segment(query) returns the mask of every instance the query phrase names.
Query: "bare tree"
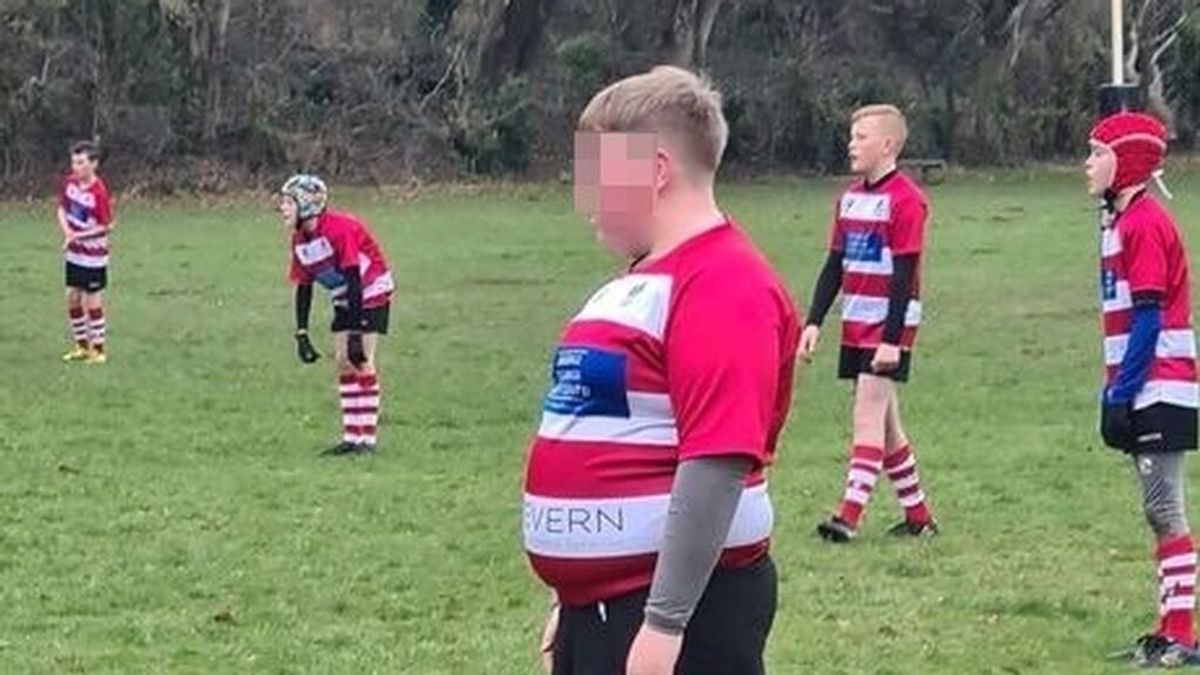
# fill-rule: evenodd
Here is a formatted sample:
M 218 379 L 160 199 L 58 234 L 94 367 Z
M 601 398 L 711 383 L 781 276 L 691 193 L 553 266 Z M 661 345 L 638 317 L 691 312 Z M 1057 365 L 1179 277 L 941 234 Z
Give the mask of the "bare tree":
M 1165 75 L 1172 65 L 1173 50 L 1178 40 L 1181 29 L 1185 26 L 1196 7 L 1195 0 L 1142 0 L 1134 3 L 1128 26 L 1130 47 L 1126 55 L 1126 74 L 1131 82 L 1145 85 L 1147 107 L 1161 117 L 1174 138 L 1176 132 L 1176 122 L 1173 107 L 1166 92 Z
M 227 38 L 231 9 L 231 0 L 160 0 L 162 6 L 169 14 L 186 26 L 189 37 L 189 52 L 199 79 L 201 94 L 200 134 L 202 143 L 210 148 L 215 144 L 222 107 L 222 77 L 227 45 Z
M 557 0 L 498 0 L 490 8 L 478 37 L 479 43 L 478 58 L 476 68 L 481 83 L 488 85 L 498 85 L 505 77 L 522 74 L 530 68 L 542 44 L 546 24 Z
M 690 68 L 703 68 L 706 62 L 707 45 L 723 2 L 719 0 L 675 0 L 664 4 L 664 23 L 661 40 L 662 54 L 673 64 Z

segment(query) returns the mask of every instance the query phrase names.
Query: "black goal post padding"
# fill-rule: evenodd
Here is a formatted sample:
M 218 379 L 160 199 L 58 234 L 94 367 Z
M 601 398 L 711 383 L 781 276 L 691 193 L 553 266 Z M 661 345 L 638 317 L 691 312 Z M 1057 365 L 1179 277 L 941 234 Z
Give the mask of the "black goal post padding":
M 1143 109 L 1144 105 L 1139 87 L 1135 85 L 1123 84 L 1108 84 L 1101 87 L 1098 92 L 1098 104 L 1100 117 L 1107 117 L 1119 112 L 1132 111 L 1139 111 Z

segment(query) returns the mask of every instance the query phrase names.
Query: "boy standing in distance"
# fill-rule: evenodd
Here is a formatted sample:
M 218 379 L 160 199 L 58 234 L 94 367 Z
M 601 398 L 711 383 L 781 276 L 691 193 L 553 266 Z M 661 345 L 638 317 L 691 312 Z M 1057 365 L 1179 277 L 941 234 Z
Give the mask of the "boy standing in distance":
M 753 675 L 763 672 L 763 652 L 776 608 L 776 576 L 768 551 L 773 519 L 765 475 L 789 408 L 799 324 L 794 305 L 782 281 L 740 227 L 718 208 L 713 185 L 728 134 L 719 95 L 706 80 L 680 68 L 661 66 L 611 85 L 594 97 L 579 118 L 575 160 L 576 206 L 594 225 L 599 242 L 629 262 L 629 270 L 601 287 L 566 325 L 553 357 L 552 382 L 527 462 L 523 518 L 525 547 L 534 570 L 558 598 L 543 644 L 556 675 Z
M 856 537 L 868 501 L 881 471 L 891 479 L 906 518 L 890 530 L 896 536 L 932 536 L 938 530 L 920 485 L 915 454 L 901 424 L 897 385 L 909 378 L 912 351 L 921 317 L 920 268 L 928 210 L 926 198 L 913 181 L 898 171 L 897 162 L 907 138 L 906 120 L 900 110 L 890 105 L 869 105 L 854 112 L 848 149 L 852 172 L 860 178 L 837 200 L 828 257 L 814 290 L 809 319 L 801 337 L 800 356 L 810 361 L 819 341 L 821 324 L 840 290 L 842 297 L 842 338 L 838 377 L 854 381 L 853 444 L 843 499 L 837 513 L 817 526 L 819 536 L 834 543 L 849 542 Z
M 1141 485 L 1144 516 L 1155 536 L 1159 587 L 1157 630 L 1139 639 L 1132 648 L 1118 654 L 1143 667 L 1177 667 L 1196 662 L 1194 627 L 1196 553 L 1186 514 L 1184 454 L 1197 448 L 1197 412 L 1200 402 L 1190 296 L 1190 278 L 1186 247 L 1174 218 L 1145 187 L 1163 162 L 1167 145 L 1165 127 L 1146 114 L 1123 112 L 1099 121 L 1090 135 L 1090 154 L 1085 166 L 1090 195 L 1104 200 L 1101 222 L 1101 299 L 1106 377 L 1102 403 L 1101 432 L 1106 445 L 1130 454 Z
M 295 286 L 295 310 L 297 353 L 302 363 L 311 364 L 320 357 L 308 337 L 313 282 L 327 288 L 335 311 L 332 325 L 343 425 L 343 441 L 322 453 L 333 456 L 367 454 L 375 451 L 381 395 L 381 388 L 376 369 L 375 354 L 379 335 L 387 334 L 390 304 L 394 282 L 383 252 L 364 222 L 351 214 L 327 209 L 328 190 L 324 182 L 314 175 L 295 175 L 282 186 L 279 207 L 282 220 L 292 234 L 291 279 Z
M 58 199 L 57 219 L 64 241 L 66 296 L 73 346 L 62 358 L 67 362 L 83 361 L 98 365 L 106 362 L 106 322 L 102 293 L 107 285 L 107 268 L 109 261 L 108 234 L 114 225 L 112 205 L 106 184 L 97 173 L 100 160 L 100 151 L 96 144 L 84 140 L 73 145 L 70 151 L 71 171 L 63 181 Z

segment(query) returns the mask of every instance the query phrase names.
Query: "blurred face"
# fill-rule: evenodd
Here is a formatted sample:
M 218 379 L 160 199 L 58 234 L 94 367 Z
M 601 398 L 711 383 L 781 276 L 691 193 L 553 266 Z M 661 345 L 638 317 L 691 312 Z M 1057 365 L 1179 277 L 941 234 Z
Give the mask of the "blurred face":
M 1116 167 L 1116 157 L 1114 152 L 1105 145 L 1093 141 L 1089 143 L 1091 151 L 1085 163 L 1085 171 L 1089 194 L 1094 197 L 1102 197 L 1111 186 L 1115 177 Z
M 877 115 L 863 118 L 852 124 L 848 150 L 851 172 L 858 175 L 865 175 L 874 171 L 893 159 L 895 154 L 896 140 L 885 132 L 882 117 Z
M 298 206 L 293 198 L 285 195 L 280 195 L 278 202 L 278 209 L 282 222 L 287 229 L 295 228 L 298 223 Z
M 97 165 L 97 161 L 92 159 L 85 153 L 76 153 L 71 155 L 71 165 L 72 173 L 76 179 L 86 182 L 91 181 L 95 176 Z
M 574 164 L 574 201 L 576 212 L 588 219 L 595 229 L 598 241 L 618 255 L 629 257 L 637 257 L 649 251 L 653 218 L 659 192 L 666 183 L 665 172 L 670 159 L 659 144 L 656 135 L 649 133 L 585 132 L 576 132 Z

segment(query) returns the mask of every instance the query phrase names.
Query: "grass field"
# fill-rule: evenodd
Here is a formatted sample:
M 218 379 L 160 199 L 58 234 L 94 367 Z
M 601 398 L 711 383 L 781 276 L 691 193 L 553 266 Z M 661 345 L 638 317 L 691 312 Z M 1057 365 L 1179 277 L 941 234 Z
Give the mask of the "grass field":
M 522 463 L 548 373 L 547 355 L 561 324 L 615 267 L 570 212 L 565 189 L 524 187 L 439 191 L 405 202 L 374 192 L 335 192 L 335 200 L 369 218 L 383 240 L 402 281 L 391 334 L 381 351 L 386 409 L 379 456 L 345 462 L 315 456 L 338 432 L 328 360 L 307 369 L 294 358 L 284 239 L 267 202 L 125 204 L 121 211 L 110 298 L 110 363 L 101 369 L 60 364 L 66 344 L 58 244 L 47 204 L 0 206 L 0 430 L 0 673 L 385 673 L 499 675 L 531 673 L 546 597 L 527 570 L 518 536 Z M 1102 657 L 1152 626 L 1156 586 L 1131 471 L 1122 458 L 1100 448 L 1093 430 L 1099 371 L 1094 216 L 1075 173 L 962 178 L 932 189 L 935 212 L 926 271 L 926 320 L 912 384 L 904 391 L 905 414 L 945 536 L 922 544 L 888 542 L 882 532 L 898 511 L 886 489 L 878 492 L 863 540 L 842 549 L 820 544 L 810 532 L 840 496 L 849 395 L 833 378 L 833 344 L 804 372 L 772 482 L 777 514 L 775 555 L 781 572 L 781 606 L 768 654 L 773 673 L 1118 673 Z M 806 301 L 820 261 L 835 181 L 726 185 L 720 193 Z M 1200 222 L 1200 174 L 1175 175 L 1176 211 L 1192 233 Z

